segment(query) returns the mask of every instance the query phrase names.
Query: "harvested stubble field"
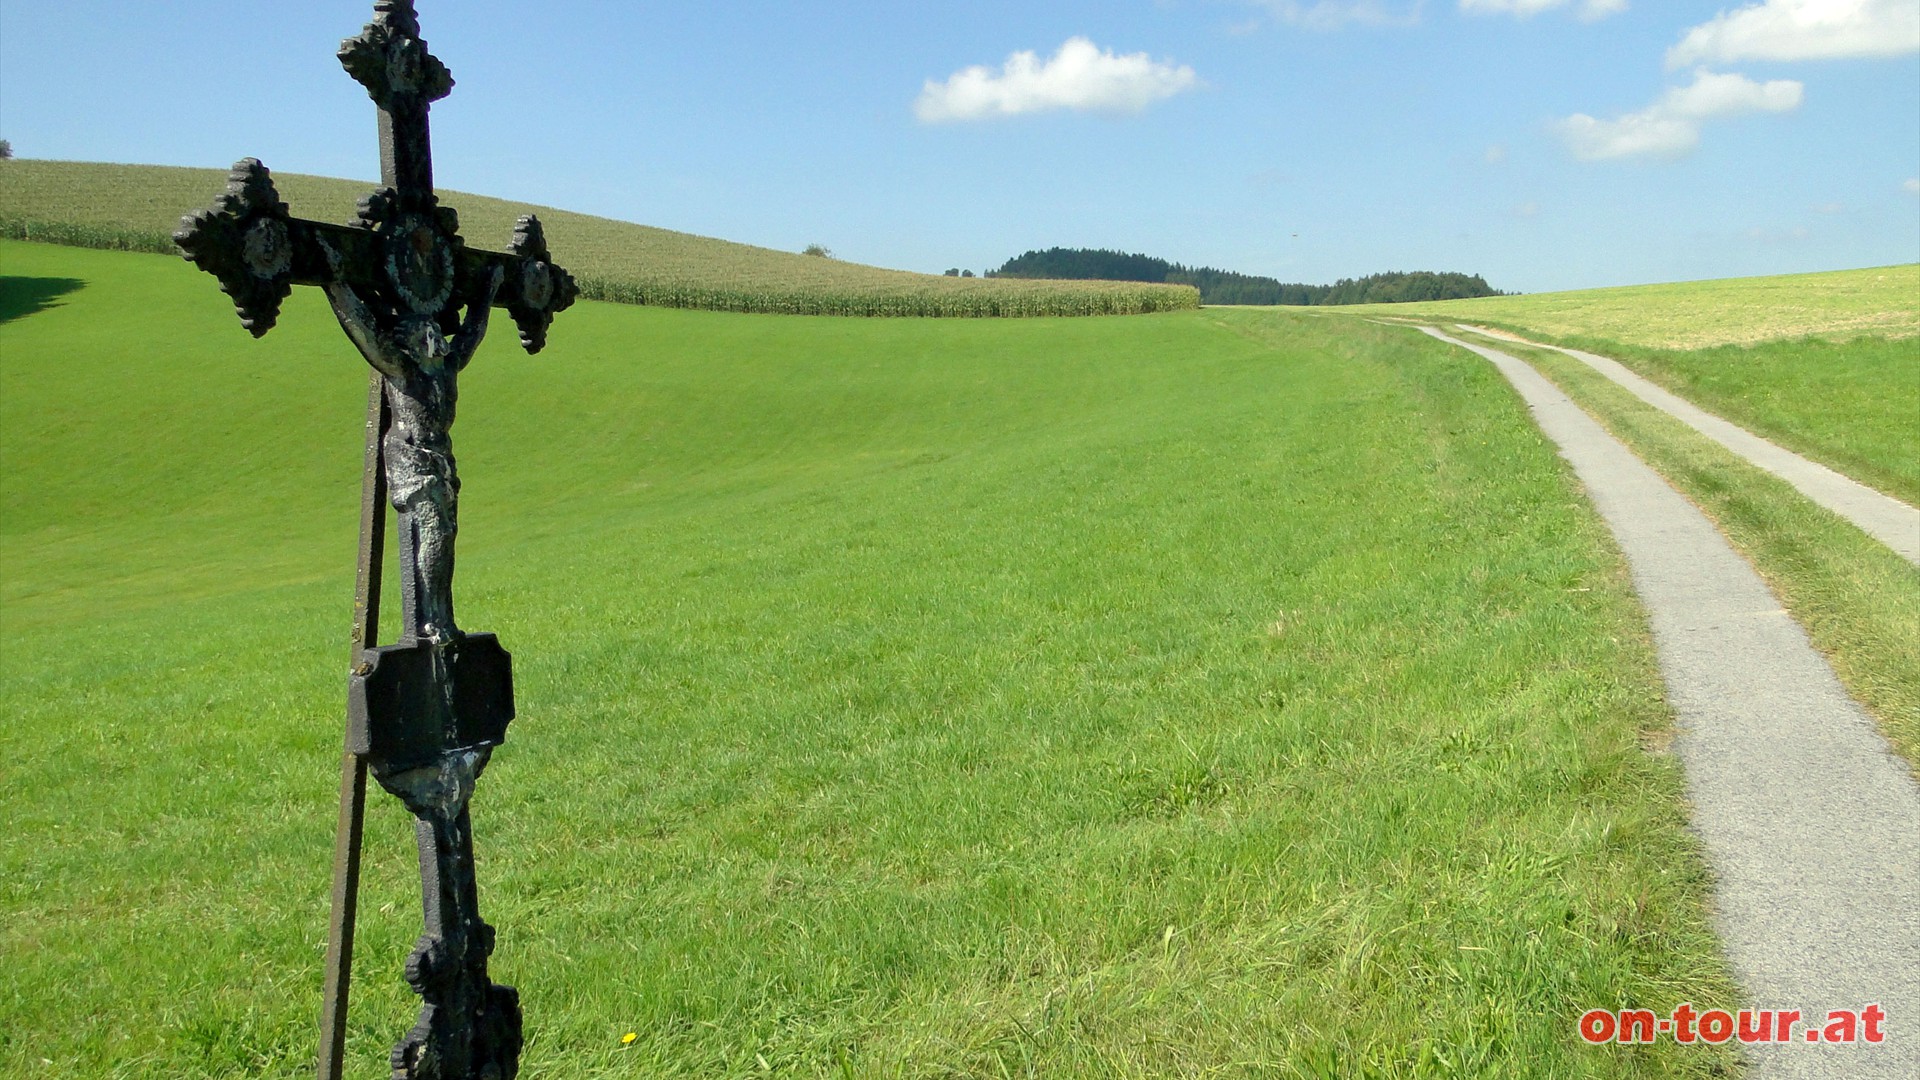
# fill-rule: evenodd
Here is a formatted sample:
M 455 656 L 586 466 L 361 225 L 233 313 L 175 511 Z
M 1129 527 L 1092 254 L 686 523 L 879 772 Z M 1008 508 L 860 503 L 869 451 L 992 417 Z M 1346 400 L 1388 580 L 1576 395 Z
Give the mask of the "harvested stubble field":
M 1683 827 L 1678 768 L 1657 751 L 1669 722 L 1638 609 L 1603 529 L 1507 387 L 1479 360 L 1397 329 L 1275 312 L 1183 312 L 1139 318 L 988 320 L 793 319 L 582 303 L 533 359 L 499 334 L 462 379 L 461 623 L 498 632 L 515 653 L 521 715 L 475 802 L 484 912 L 502 928 L 494 969 L 528 1004 L 527 1076 L 1647 1076 L 1719 1076 L 1731 1057 L 1713 1047 L 1584 1047 L 1573 1026 L 1582 1009 L 1737 1003 L 1708 930 L 1703 863 Z M 178 259 L 0 242 L 0 863 L 0 1074 L 69 1077 L 295 1077 L 311 1068 L 343 692 L 364 372 L 317 295 L 301 289 L 273 336 L 250 341 L 215 288 Z M 414 1010 L 397 970 L 419 927 L 410 829 L 384 796 L 372 816 L 351 1056 L 373 1073 Z
M 463 237 L 478 247 L 505 248 L 519 214 L 538 213 L 557 259 L 578 277 L 585 297 L 631 304 L 744 312 L 878 316 L 1016 316 L 1124 314 L 1197 308 L 1198 292 L 1190 287 L 1148 284 L 952 278 L 882 269 L 826 258 L 785 252 L 481 196 L 442 191 L 442 203 L 459 211 Z M 227 183 L 224 170 L 46 161 L 0 161 L 0 236 L 110 249 L 173 253 L 170 237 L 183 213 L 212 202 Z M 352 220 L 358 202 L 375 184 L 275 172 L 275 185 L 296 216 L 342 222 Z

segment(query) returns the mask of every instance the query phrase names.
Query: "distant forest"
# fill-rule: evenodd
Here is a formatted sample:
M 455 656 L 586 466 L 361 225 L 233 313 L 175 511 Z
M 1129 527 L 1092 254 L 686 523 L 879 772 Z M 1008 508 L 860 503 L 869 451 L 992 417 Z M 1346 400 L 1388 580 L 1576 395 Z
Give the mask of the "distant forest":
M 1275 279 L 1208 268 L 1193 268 L 1144 255 L 1105 250 L 1055 248 L 1044 251 L 1032 251 L 1011 260 L 985 276 L 1013 278 L 1133 281 L 1192 285 L 1199 289 L 1202 303 L 1217 305 L 1293 305 L 1298 306 L 1412 302 L 1502 295 L 1478 275 L 1428 272 L 1387 272 L 1325 285 L 1283 283 Z

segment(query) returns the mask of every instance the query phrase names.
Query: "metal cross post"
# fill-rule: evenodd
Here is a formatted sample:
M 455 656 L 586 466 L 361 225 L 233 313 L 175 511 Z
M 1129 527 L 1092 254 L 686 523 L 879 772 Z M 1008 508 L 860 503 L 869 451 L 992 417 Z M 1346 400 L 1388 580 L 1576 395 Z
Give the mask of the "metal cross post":
M 369 406 L 356 615 L 319 1077 L 338 1080 L 342 1067 L 366 771 L 416 815 L 425 929 L 406 965 L 406 979 L 424 999 L 418 1022 L 391 1052 L 396 1080 L 511 1080 L 517 1071 L 522 1025 L 516 992 L 487 978 L 494 931 L 478 916 L 469 804 L 477 779 L 514 714 L 510 658 L 492 634 L 461 632 L 454 623 L 451 591 L 459 482 L 450 443 L 459 376 L 484 337 L 491 307 L 507 308 L 529 353 L 539 352 L 554 315 L 571 304 L 578 292 L 570 275 L 551 261 L 538 220 L 521 217 L 508 254 L 468 249 L 458 235 L 456 216 L 433 193 L 427 109 L 452 90 L 452 77 L 421 40 L 413 0 L 376 0 L 374 20 L 338 51 L 342 64 L 378 105 L 383 187 L 362 200 L 355 223 L 334 225 L 293 218 L 257 159 L 238 162 L 222 200 L 185 218 L 174 239 L 190 261 L 216 276 L 254 337 L 268 332 L 293 284 L 322 286 L 342 327 L 374 370 Z M 386 499 L 397 512 L 403 626 L 397 644 L 376 646 Z

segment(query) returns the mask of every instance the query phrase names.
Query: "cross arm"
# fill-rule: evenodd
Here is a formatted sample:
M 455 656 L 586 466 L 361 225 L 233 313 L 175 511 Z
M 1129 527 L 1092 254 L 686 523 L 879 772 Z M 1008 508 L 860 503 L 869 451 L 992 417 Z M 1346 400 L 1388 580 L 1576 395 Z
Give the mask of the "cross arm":
M 325 285 L 340 282 L 358 284 L 341 276 L 351 267 L 365 267 L 377 261 L 378 238 L 362 230 L 293 218 L 274 187 L 269 171 L 257 160 L 249 158 L 234 165 L 226 192 L 214 205 L 187 215 L 173 237 L 183 256 L 201 269 L 214 275 L 234 303 L 244 327 L 259 338 L 276 324 L 280 306 L 294 284 Z M 330 261 L 326 250 L 330 244 L 341 257 Z
M 554 316 L 573 302 L 579 292 L 571 274 L 552 262 L 540 223 L 531 214 L 520 219 L 508 253 L 470 249 L 459 239 L 457 217 L 451 210 L 431 204 L 426 212 L 404 209 L 391 189 L 380 189 L 363 200 L 355 224 L 337 225 L 294 218 L 276 191 L 269 170 L 254 158 L 235 165 L 225 194 L 211 206 L 186 216 L 173 238 L 186 259 L 215 276 L 234 302 L 243 326 L 258 338 L 275 326 L 280 307 L 294 285 L 350 286 L 376 311 L 434 316 L 448 334 L 458 332 L 460 308 L 477 302 L 506 308 L 518 325 L 524 349 L 538 353 Z

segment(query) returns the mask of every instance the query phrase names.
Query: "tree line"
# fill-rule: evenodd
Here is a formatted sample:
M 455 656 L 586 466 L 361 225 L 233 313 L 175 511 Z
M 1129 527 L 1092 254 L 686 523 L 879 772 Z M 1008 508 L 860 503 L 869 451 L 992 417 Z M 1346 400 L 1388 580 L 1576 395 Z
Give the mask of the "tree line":
M 1105 280 L 1185 284 L 1198 288 L 1204 305 L 1284 305 L 1301 306 L 1412 302 L 1503 295 L 1489 286 L 1481 276 L 1449 272 L 1389 272 L 1342 280 L 1330 285 L 1283 283 L 1274 278 L 1201 267 L 1194 268 L 1145 255 L 1106 250 L 1054 248 L 1043 251 L 1029 251 L 986 273 L 987 277 Z

